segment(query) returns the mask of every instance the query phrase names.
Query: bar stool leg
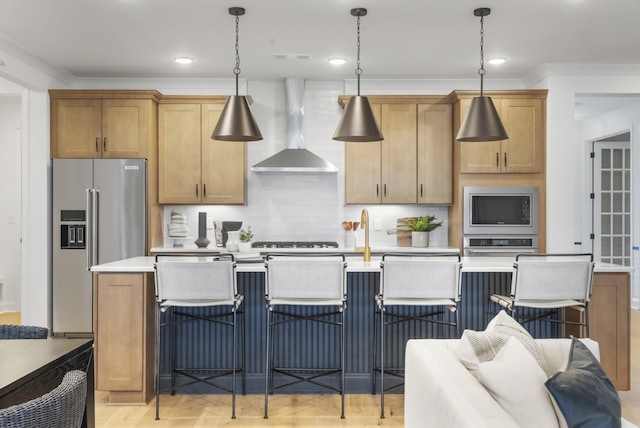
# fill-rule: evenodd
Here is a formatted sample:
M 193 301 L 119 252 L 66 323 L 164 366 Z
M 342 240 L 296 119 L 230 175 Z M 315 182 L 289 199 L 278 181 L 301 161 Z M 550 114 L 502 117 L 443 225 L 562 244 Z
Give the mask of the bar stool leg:
M 345 406 L 345 336 L 344 332 L 345 324 L 345 315 L 344 308 L 341 312 L 341 324 L 340 328 L 341 332 L 341 419 L 345 419 L 345 412 L 344 414 Z
M 242 395 L 246 395 L 246 348 L 246 325 L 244 311 L 243 309 L 240 313 L 240 320 L 242 327 L 241 333 L 243 338 L 241 340 L 242 344 Z
M 270 382 L 270 365 L 271 359 L 270 350 L 271 342 L 270 344 L 271 318 L 271 312 L 269 308 L 267 308 L 266 327 L 266 341 L 265 364 L 265 387 L 264 410 L 264 419 L 268 419 L 268 398 Z
M 385 389 L 384 378 L 384 372 L 385 338 L 384 310 L 383 304 L 380 308 L 380 332 L 381 330 L 380 339 L 381 344 L 380 351 L 380 358 L 381 364 L 380 368 L 381 374 L 381 414 L 380 418 L 383 419 L 385 418 L 384 411 L 384 393 Z
M 175 369 L 176 365 L 175 364 L 176 360 L 177 348 L 176 344 L 177 340 L 176 336 L 177 324 L 177 318 L 175 312 L 174 307 L 171 307 L 171 324 L 169 329 L 170 333 L 171 361 L 171 396 L 175 395 L 175 386 L 176 382 Z
M 371 383 L 371 394 L 374 395 L 376 394 L 376 373 L 377 351 L 377 347 L 378 325 L 378 310 L 376 309 L 377 303 L 374 307 L 374 314 L 373 312 L 374 319 L 373 326 L 374 324 L 373 333 L 373 353 L 372 351 L 373 358 L 372 362 Z
M 156 358 L 156 386 L 155 397 L 156 399 L 155 420 L 159 420 L 159 402 L 160 380 L 160 365 L 161 343 L 161 314 L 162 314 L 160 305 L 158 303 L 157 312 L 157 346 L 158 346 Z
M 232 419 L 236 418 L 235 412 L 236 400 L 236 375 L 237 353 L 237 333 L 236 328 L 237 316 L 236 309 L 235 306 L 232 310 L 233 314 L 233 350 L 232 375 Z

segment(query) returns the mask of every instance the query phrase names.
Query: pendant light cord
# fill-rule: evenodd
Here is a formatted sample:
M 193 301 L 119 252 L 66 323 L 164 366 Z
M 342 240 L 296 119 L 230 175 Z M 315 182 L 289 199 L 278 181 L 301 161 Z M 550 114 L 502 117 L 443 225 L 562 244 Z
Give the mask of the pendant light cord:
M 363 71 L 360 66 L 360 16 L 357 16 L 357 67 L 355 71 L 355 73 L 357 77 L 357 95 L 360 96 L 360 78 Z
M 239 75 L 241 71 L 240 68 L 239 44 L 239 16 L 236 16 L 235 23 L 236 21 L 236 33 L 235 42 L 236 60 L 236 64 L 233 70 L 234 75 L 235 73 L 235 78 L 236 96 L 240 95 L 239 94 Z
M 477 71 L 480 76 L 480 97 L 484 96 L 483 95 L 483 78 L 485 74 L 484 63 L 484 50 L 483 52 L 484 44 L 484 16 L 481 16 L 480 22 L 481 26 L 480 35 L 480 69 Z

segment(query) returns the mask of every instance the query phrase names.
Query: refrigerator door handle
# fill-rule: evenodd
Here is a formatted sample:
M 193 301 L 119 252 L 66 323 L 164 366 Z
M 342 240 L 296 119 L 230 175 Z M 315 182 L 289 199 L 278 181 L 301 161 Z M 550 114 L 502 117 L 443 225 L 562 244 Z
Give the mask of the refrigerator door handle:
M 92 242 L 93 242 L 91 247 L 92 255 L 92 261 L 95 265 L 99 263 L 99 251 L 98 253 L 99 241 L 98 231 L 99 225 L 99 189 L 92 189 L 92 228 L 91 226 Z
M 92 248 L 94 241 L 92 231 L 92 189 L 86 189 L 86 208 L 87 230 L 88 231 L 87 238 L 86 257 L 87 261 L 86 265 L 86 269 L 90 271 L 92 264 Z

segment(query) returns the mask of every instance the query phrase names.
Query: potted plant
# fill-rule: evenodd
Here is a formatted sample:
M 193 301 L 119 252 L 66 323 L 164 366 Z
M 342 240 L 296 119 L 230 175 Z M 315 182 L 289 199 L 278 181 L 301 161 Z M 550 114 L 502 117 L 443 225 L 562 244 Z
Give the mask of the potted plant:
M 250 251 L 251 247 L 251 243 L 254 236 L 250 226 L 246 230 L 241 228 L 239 236 L 240 240 L 238 244 L 238 250 L 241 252 L 246 252 Z
M 442 221 L 436 223 L 436 216 L 428 216 L 414 217 L 406 218 L 405 220 L 407 229 L 412 231 L 412 247 L 428 247 L 429 241 L 429 233 L 442 225 Z

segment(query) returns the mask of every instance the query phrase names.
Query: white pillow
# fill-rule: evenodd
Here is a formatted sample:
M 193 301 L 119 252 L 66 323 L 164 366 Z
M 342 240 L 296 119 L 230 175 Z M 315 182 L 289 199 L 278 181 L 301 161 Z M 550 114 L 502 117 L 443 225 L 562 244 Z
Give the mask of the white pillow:
M 471 372 L 475 374 L 479 363 L 492 360 L 508 341 L 510 337 L 514 337 L 523 344 L 523 345 L 535 359 L 546 374 L 549 375 L 553 372 L 548 368 L 543 351 L 539 344 L 533 338 L 518 322 L 501 310 L 489 323 L 485 331 L 481 331 L 465 330 L 462 335 L 458 349 L 458 357 L 462 364 Z
M 532 355 L 517 338 L 511 337 L 498 353 L 493 360 L 479 363 L 477 370 L 478 378 L 492 396 L 511 417 L 523 428 L 557 428 L 559 424 L 553 404 L 545 387 L 546 375 Z

